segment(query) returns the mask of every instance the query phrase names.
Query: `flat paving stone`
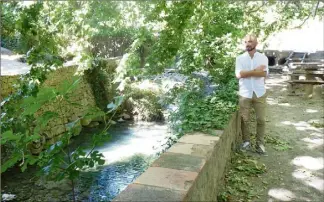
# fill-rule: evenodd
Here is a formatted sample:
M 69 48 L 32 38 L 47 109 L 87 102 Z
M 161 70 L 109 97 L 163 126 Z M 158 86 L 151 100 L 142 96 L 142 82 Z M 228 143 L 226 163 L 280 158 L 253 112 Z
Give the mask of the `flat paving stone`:
M 198 173 L 196 172 L 187 171 L 171 169 L 167 168 L 153 167 L 149 167 L 147 171 L 143 173 L 140 177 L 138 177 L 134 183 L 138 184 L 155 186 L 160 187 L 166 188 L 183 191 L 188 191 L 194 181 L 198 175 Z
M 172 190 L 167 188 L 163 188 L 154 186 L 150 186 L 138 184 L 131 184 L 112 201 L 147 201 L 145 202 L 154 201 L 182 201 L 186 193 L 185 191 L 180 191 Z
M 152 165 L 152 167 L 159 167 L 175 169 L 180 170 L 191 171 L 198 172 L 201 170 L 205 163 L 205 159 L 199 157 L 186 154 L 172 153 L 163 153 Z
M 216 143 L 219 139 L 219 137 L 209 135 L 205 135 L 207 134 L 196 132 L 198 133 L 194 133 L 182 136 L 178 141 L 178 142 L 185 143 L 197 144 L 208 145 L 212 145 Z
M 213 150 L 213 145 L 203 145 L 197 144 L 181 143 L 177 143 L 167 150 L 167 152 L 173 153 L 186 154 L 199 157 L 208 158 L 211 154 Z

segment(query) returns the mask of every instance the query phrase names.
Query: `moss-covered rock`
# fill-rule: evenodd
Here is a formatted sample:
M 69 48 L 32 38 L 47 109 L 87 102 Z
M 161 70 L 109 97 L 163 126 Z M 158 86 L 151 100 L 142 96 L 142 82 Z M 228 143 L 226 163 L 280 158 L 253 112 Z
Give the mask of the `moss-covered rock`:
M 148 121 L 162 121 L 164 120 L 161 103 L 160 105 L 159 100 L 158 96 L 155 92 L 147 90 L 142 90 L 137 88 L 133 88 L 129 87 L 126 91 L 130 92 L 125 103 L 124 102 L 123 108 L 127 110 L 127 112 L 128 112 L 133 115 L 135 120 Z

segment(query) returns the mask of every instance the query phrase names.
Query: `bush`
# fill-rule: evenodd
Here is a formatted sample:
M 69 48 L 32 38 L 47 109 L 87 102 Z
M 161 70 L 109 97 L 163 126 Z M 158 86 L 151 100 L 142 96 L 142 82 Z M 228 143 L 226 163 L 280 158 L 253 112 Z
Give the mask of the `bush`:
M 191 81 L 181 88 L 176 89 L 177 92 L 180 92 L 176 98 L 178 106 L 179 106 L 177 110 L 171 114 L 171 121 L 174 128 L 178 133 L 182 134 L 194 131 L 204 131 L 206 132 L 211 129 L 223 129 L 229 120 L 230 116 L 237 108 L 237 83 L 236 79 L 232 79 L 228 83 L 220 85 L 217 91 L 213 94 L 208 96 L 204 96 L 203 92 L 197 81 Z

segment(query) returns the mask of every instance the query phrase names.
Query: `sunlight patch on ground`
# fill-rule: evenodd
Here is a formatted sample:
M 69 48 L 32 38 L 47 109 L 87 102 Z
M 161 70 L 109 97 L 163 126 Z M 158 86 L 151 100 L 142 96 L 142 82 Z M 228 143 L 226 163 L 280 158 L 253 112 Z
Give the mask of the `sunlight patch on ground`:
M 315 132 L 316 133 L 312 133 L 309 135 L 319 137 L 323 137 L 323 133 L 319 133 Z
M 319 111 L 317 110 L 311 109 L 307 109 L 306 112 L 309 113 L 315 113 Z
M 281 123 L 285 125 L 291 125 L 295 126 L 296 130 L 303 131 L 309 130 L 318 132 L 322 132 L 322 129 L 321 128 L 317 128 L 304 121 L 300 121 L 296 123 L 294 123 L 290 121 L 282 121 Z
M 266 79 L 266 85 L 282 86 L 287 84 L 280 84 L 283 82 L 286 80 L 287 80 L 287 78 L 283 76 L 280 77 L 282 78 L 272 77 L 270 75 L 270 77 Z
M 266 98 L 267 104 L 272 105 L 277 105 L 278 103 L 278 101 L 272 98 Z
M 324 192 L 324 180 L 318 177 L 315 176 L 311 179 L 309 179 L 305 181 L 306 184 L 322 192 Z
M 292 173 L 293 177 L 298 178 L 296 179 L 300 179 L 302 180 L 307 179 L 313 176 L 313 174 L 311 173 L 312 172 L 306 169 L 298 169 L 296 170 Z
M 266 89 L 270 89 L 275 86 L 277 86 L 281 87 L 286 88 L 286 84 L 266 84 Z
M 324 168 L 323 162 L 324 164 L 323 157 L 316 158 L 309 156 L 300 156 L 298 157 L 297 157 L 292 160 L 292 164 L 297 165 L 295 166 L 300 166 L 310 170 L 319 170 Z
M 282 106 L 292 106 L 288 103 L 280 103 L 277 105 Z
M 285 98 L 284 100 L 280 95 L 280 97 L 272 98 L 270 97 L 266 98 L 266 100 L 268 105 L 275 105 L 287 107 L 291 107 L 294 106 L 289 103 L 288 102 Z
M 292 174 L 293 177 L 300 180 L 305 184 L 318 190 L 322 192 L 324 192 L 324 180 L 318 177 L 313 175 L 312 172 L 306 169 L 296 169 Z
M 289 121 L 284 121 L 280 123 L 283 123 L 281 124 L 288 125 L 292 125 L 293 123 Z
M 313 124 L 311 123 L 319 124 L 323 124 L 324 119 L 320 120 L 321 119 L 311 119 L 307 121 L 308 123 Z
M 308 147 L 309 149 L 313 149 L 318 147 L 323 146 L 324 141 L 323 138 L 312 138 L 306 137 L 308 138 L 303 138 L 302 140 L 308 143 Z
M 276 188 L 274 189 L 270 189 L 268 193 L 269 197 L 270 195 L 271 197 L 281 201 L 290 201 L 295 198 L 296 198 L 295 194 L 290 191 L 286 189 L 280 188 Z M 271 199 L 270 201 L 272 201 Z

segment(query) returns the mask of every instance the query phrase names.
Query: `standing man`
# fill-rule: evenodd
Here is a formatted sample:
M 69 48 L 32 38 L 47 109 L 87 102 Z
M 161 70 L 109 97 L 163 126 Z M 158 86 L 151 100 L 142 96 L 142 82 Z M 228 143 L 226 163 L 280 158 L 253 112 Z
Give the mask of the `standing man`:
M 249 150 L 251 147 L 249 126 L 251 106 L 253 106 L 256 114 L 257 128 L 257 135 L 256 148 L 257 152 L 261 154 L 265 154 L 264 140 L 265 128 L 265 118 L 266 98 L 265 77 L 269 74 L 268 65 L 268 60 L 266 56 L 256 51 L 257 41 L 257 36 L 249 34 L 243 39 L 245 40 L 246 52 L 236 58 L 236 65 L 235 72 L 236 76 L 239 80 L 239 98 L 240 114 L 242 119 L 241 123 L 243 136 L 243 143 L 241 146 L 241 150 Z

